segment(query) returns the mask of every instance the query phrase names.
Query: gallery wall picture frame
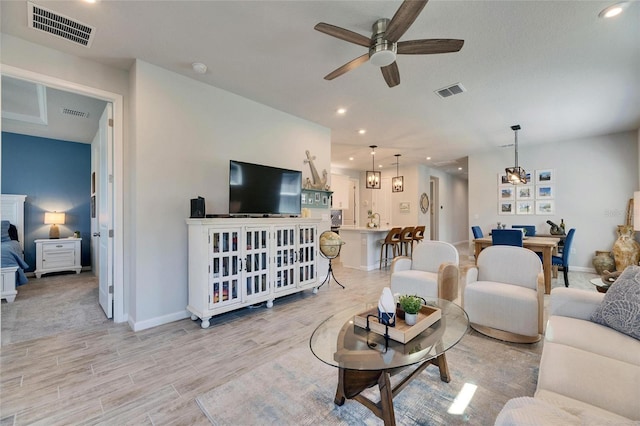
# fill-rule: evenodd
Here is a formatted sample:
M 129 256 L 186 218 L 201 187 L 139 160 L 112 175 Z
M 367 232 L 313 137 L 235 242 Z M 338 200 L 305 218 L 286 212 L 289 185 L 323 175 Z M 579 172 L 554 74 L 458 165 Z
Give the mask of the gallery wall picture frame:
M 535 180 L 536 184 L 542 184 L 542 185 L 551 183 L 555 182 L 555 173 L 554 169 L 537 169 L 536 172 L 535 176 Z
M 518 200 L 533 200 L 534 198 L 534 186 L 532 185 L 517 185 L 515 191 L 517 201 Z
M 408 202 L 400 202 L 399 207 L 400 212 L 403 213 L 410 213 L 410 203 Z
M 498 185 L 512 185 L 509 181 L 507 177 L 506 173 L 502 172 L 497 174 L 498 182 L 497 180 Z
M 516 204 L 516 214 L 519 215 L 533 215 L 535 212 L 534 207 L 535 209 L 534 201 L 532 200 L 527 200 L 525 201 L 517 201 Z
M 555 194 L 554 185 L 552 184 L 545 184 L 543 185 L 537 185 L 536 188 L 536 199 L 553 199 L 555 198 Z
M 502 200 L 498 202 L 498 214 L 501 215 L 511 215 L 515 214 L 515 201 L 502 201 Z
M 551 215 L 555 214 L 555 204 L 554 200 L 536 200 L 536 214 L 539 215 Z
M 512 185 L 508 186 L 503 186 L 498 188 L 498 199 L 501 201 L 511 200 L 515 200 L 515 187 Z

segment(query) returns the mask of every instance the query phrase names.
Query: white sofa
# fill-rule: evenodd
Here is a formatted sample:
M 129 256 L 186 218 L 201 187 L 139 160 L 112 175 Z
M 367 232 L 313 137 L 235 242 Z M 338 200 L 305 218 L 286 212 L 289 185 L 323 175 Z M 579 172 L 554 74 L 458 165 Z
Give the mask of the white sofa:
M 589 319 L 604 299 L 605 294 L 570 288 L 557 288 L 551 291 L 550 313 L 545 333 L 544 346 L 540 364 L 537 389 L 533 398 L 524 397 L 510 400 L 503 408 L 496 420 L 496 425 L 573 424 L 592 425 L 607 425 L 640 424 L 640 341 L 606 326 L 598 324 Z

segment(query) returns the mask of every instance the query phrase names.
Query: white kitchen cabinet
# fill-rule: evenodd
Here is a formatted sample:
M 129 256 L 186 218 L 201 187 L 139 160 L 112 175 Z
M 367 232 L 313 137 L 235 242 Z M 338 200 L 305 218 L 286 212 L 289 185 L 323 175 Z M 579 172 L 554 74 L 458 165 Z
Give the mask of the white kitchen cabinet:
M 188 303 L 187 309 L 191 312 L 193 321 L 200 318 L 202 328 L 210 327 L 210 317 L 229 311 L 264 302 L 270 309 L 275 298 L 312 288 L 317 284 L 318 224 L 321 219 L 275 218 L 216 218 L 212 219 L 187 219 L 189 236 L 188 247 L 189 252 Z
M 331 190 L 333 191 L 332 198 L 332 209 L 349 209 L 349 190 L 350 180 L 348 176 L 332 174 L 331 177 Z

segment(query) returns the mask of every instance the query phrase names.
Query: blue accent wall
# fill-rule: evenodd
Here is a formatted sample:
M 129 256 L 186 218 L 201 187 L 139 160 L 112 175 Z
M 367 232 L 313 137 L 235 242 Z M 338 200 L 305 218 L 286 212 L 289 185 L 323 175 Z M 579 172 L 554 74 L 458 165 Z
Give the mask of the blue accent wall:
M 55 211 L 66 213 L 65 224 L 59 226 L 61 239 L 72 236 L 75 231 L 80 231 L 82 238 L 82 266 L 91 266 L 90 244 L 91 234 L 90 201 L 91 155 L 91 144 L 78 143 L 2 132 L 1 192 L 5 194 L 27 194 L 25 206 L 25 260 L 30 266 L 29 271 L 35 270 L 35 239 L 48 238 L 50 225 L 44 225 L 44 212 Z

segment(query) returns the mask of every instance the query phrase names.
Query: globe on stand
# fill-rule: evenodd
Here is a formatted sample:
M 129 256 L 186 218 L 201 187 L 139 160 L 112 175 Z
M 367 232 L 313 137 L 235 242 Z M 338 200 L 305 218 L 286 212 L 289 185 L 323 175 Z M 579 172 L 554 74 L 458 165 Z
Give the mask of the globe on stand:
M 345 243 L 337 233 L 330 231 L 325 231 L 320 235 L 319 244 L 320 253 L 324 257 L 329 260 L 329 267 L 327 275 L 325 279 L 320 286 L 314 288 L 313 292 L 316 293 L 319 288 L 326 283 L 330 281 L 331 277 L 333 277 L 334 281 L 344 289 L 345 288 L 334 276 L 332 266 L 332 260 L 336 258 L 340 253 L 341 248 Z

